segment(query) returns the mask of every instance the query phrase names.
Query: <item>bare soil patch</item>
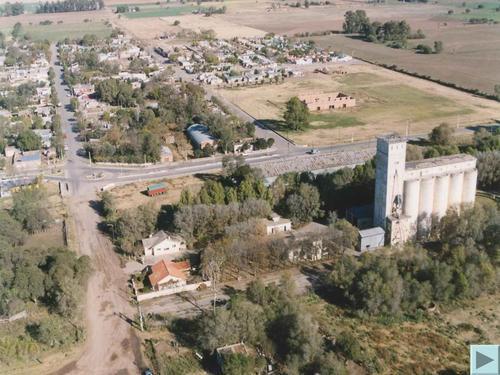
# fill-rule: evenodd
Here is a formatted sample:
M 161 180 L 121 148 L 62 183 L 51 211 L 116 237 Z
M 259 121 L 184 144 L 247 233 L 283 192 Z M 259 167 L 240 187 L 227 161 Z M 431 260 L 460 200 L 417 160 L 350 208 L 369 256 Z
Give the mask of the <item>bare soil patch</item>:
M 152 182 L 139 182 L 118 187 L 111 190 L 112 194 L 116 199 L 118 209 L 126 209 L 136 207 L 139 205 L 153 202 L 156 207 L 160 207 L 166 204 L 173 204 L 178 202 L 181 193 L 184 188 L 188 187 L 194 192 L 198 191 L 203 183 L 202 179 L 192 176 L 188 176 L 172 179 L 165 179 Z M 144 192 L 148 186 L 156 182 L 164 182 L 167 186 L 167 192 L 166 194 L 153 197 L 148 197 Z

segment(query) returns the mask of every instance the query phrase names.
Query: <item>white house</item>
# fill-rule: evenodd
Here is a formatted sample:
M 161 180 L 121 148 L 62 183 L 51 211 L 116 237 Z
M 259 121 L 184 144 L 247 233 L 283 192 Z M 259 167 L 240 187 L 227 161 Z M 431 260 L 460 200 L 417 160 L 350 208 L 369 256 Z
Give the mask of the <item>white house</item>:
M 265 220 L 266 231 L 267 235 L 278 234 L 276 233 L 292 231 L 291 230 L 292 228 L 292 224 L 290 220 L 285 218 L 281 218 L 278 214 L 272 212 L 270 220 L 268 219 Z
M 167 233 L 163 231 L 160 231 L 141 241 L 143 246 L 145 256 L 159 256 L 166 255 L 177 252 L 186 250 L 186 244 L 185 240 L 181 237 L 177 235 Z

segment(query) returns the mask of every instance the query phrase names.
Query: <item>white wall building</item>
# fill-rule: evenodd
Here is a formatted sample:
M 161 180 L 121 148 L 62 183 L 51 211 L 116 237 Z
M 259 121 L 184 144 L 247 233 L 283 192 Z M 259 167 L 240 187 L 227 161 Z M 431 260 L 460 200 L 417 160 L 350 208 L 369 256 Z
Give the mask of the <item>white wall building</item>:
M 416 161 L 406 162 L 406 140 L 396 136 L 377 138 L 377 157 L 376 180 L 374 214 L 374 225 L 385 229 L 389 234 L 391 244 L 402 243 L 416 236 L 424 236 L 428 234 L 433 220 L 439 220 L 447 213 L 448 209 L 455 209 L 459 210 L 462 205 L 473 205 L 475 198 L 477 178 L 476 158 L 470 155 L 460 154 Z
M 167 233 L 163 231 L 160 231 L 152 235 L 148 238 L 143 239 L 142 242 L 143 247 L 145 256 L 161 256 L 186 250 L 186 244 L 185 240 L 181 237 L 177 235 Z
M 266 234 L 269 235 L 290 231 L 292 228 L 292 224 L 290 220 L 285 218 L 280 217 L 277 213 L 272 213 L 270 219 L 265 219 L 264 222 L 266 229 Z

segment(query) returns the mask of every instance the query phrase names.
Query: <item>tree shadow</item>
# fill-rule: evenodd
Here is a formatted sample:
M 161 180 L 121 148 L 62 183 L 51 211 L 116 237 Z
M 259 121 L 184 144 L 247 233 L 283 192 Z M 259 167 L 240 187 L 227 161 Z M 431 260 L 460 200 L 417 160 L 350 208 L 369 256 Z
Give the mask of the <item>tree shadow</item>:
M 286 125 L 286 122 L 282 120 L 270 119 L 259 119 L 255 122 L 257 122 L 257 126 L 262 127 L 268 128 L 272 130 L 279 131 L 284 131 L 289 130 Z
M 168 205 L 162 205 L 158 214 L 157 223 L 157 228 L 162 230 L 169 231 L 174 231 L 175 229 L 174 222 L 174 218 L 176 210 L 175 206 L 170 204 L 166 204 Z
M 169 329 L 174 335 L 177 341 L 183 346 L 192 347 L 196 347 L 198 343 L 199 333 L 201 329 L 200 322 L 198 318 L 191 319 L 187 318 L 174 318 L 169 325 Z

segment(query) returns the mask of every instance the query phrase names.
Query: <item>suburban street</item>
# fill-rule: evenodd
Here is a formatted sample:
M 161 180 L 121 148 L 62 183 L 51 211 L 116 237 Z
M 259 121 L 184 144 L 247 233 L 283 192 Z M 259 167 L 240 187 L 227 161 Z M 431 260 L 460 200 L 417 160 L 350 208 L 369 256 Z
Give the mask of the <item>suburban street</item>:
M 54 372 L 54 374 L 99 374 L 122 373 L 137 374 L 142 364 L 139 340 L 130 324 L 124 320 L 123 316 L 133 319 L 136 309 L 130 304 L 127 286 L 127 276 L 120 266 L 120 261 L 110 241 L 98 229 L 99 216 L 91 204 L 96 198 L 94 187 L 85 180 L 87 166 L 84 160 L 76 155 L 77 151 L 81 146 L 76 140 L 72 131 L 73 115 L 69 110 L 69 98 L 66 94 L 68 89 L 62 82 L 62 68 L 56 64 L 57 52 L 53 44 L 51 62 L 56 74 L 56 89 L 62 105 L 59 111 L 66 136 L 66 143 L 68 147 L 65 173 L 71 194 L 68 200 L 69 211 L 75 223 L 76 233 L 74 234 L 78 242 L 78 254 L 91 256 L 94 271 L 89 281 L 86 297 L 85 312 L 87 336 L 81 356 L 70 363 L 61 363 L 62 368 Z

